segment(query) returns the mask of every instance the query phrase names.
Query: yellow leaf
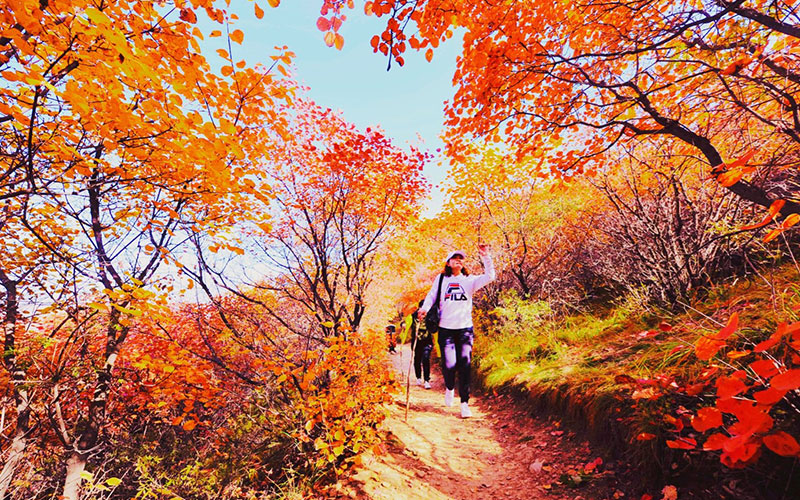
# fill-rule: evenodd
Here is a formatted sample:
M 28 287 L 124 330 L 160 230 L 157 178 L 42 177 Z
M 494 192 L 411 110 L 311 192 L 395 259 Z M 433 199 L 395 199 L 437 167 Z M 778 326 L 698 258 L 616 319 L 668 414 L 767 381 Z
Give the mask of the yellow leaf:
M 334 327 L 334 323 L 331 321 L 328 321 L 321 323 L 321 326 L 328 328 L 332 328 Z
M 88 8 L 85 12 L 89 20 L 98 25 L 107 25 L 111 23 L 110 19 L 102 12 L 95 8 Z
M 133 316 L 140 316 L 142 315 L 142 311 L 140 310 L 129 308 L 124 307 L 117 304 L 112 305 L 118 310 L 123 313 L 132 315 Z

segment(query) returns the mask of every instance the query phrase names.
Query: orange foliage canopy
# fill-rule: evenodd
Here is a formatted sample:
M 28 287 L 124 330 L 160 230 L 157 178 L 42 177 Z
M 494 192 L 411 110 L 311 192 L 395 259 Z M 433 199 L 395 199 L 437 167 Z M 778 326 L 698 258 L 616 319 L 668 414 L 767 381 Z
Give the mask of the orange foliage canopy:
M 667 135 L 686 145 L 694 155 L 699 154 L 730 191 L 766 208 L 775 200 L 743 178 L 753 172 L 751 163 L 765 160 L 768 153 L 760 147 L 773 140 L 768 150 L 779 149 L 781 144 L 795 147 L 800 141 L 799 74 L 795 71 L 800 55 L 800 32 L 792 2 L 710 2 L 699 0 L 636 2 L 621 0 L 617 2 L 593 1 L 577 3 L 566 0 L 547 2 L 475 2 L 459 0 L 375 0 L 364 3 L 365 14 L 388 17 L 384 32 L 372 38 L 372 47 L 402 65 L 406 49 L 424 51 L 428 60 L 438 45 L 459 32 L 463 33 L 463 52 L 453 79 L 457 91 L 446 109 L 448 153 L 453 161 L 462 162 L 474 137 L 507 144 L 522 158 L 547 153 L 547 175 L 570 176 L 598 168 L 610 146 L 647 135 Z M 734 122 L 749 142 L 714 138 L 715 133 Z M 800 212 L 800 205 L 788 201 L 783 214 Z M 343 7 L 344 2 L 325 1 L 325 5 Z

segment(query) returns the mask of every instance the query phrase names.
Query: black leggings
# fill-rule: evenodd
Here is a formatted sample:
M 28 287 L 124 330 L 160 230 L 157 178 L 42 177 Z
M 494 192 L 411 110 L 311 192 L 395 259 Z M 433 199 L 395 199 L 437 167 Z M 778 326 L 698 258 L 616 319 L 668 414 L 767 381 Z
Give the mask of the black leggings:
M 424 381 L 430 381 L 430 357 L 432 349 L 432 343 L 428 342 L 421 342 L 418 340 L 415 347 L 414 354 L 414 361 L 413 359 L 415 374 L 417 379 L 421 379 L 424 372 Z
M 459 385 L 459 394 L 461 402 L 468 402 L 469 397 L 472 346 L 474 336 L 473 327 L 462 329 L 450 329 L 440 328 L 438 341 L 442 356 L 442 370 L 446 388 L 452 391 L 455 387 L 456 372 L 458 373 Z

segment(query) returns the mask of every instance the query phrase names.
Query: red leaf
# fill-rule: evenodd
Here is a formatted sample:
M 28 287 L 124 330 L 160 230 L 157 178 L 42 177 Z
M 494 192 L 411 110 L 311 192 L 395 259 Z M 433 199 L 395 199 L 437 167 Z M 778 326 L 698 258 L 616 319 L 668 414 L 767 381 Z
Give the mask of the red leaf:
M 759 441 L 751 439 L 750 436 L 737 436 L 726 441 L 723 446 L 723 453 L 721 457 L 722 463 L 731 468 L 741 468 L 757 458 L 757 454 L 761 447 Z
M 782 399 L 788 391 L 779 391 L 771 387 L 764 390 L 760 391 L 754 393 L 753 396 L 760 405 L 771 406 L 775 404 Z
M 800 446 L 794 437 L 783 431 L 779 431 L 763 438 L 763 442 L 765 446 L 777 454 L 783 456 L 800 456 Z
M 632 377 L 628 375 L 622 374 L 615 376 L 615 383 L 620 384 L 632 384 L 636 383 L 636 380 Z
M 709 436 L 706 440 L 703 445 L 703 449 L 706 451 L 718 450 L 722 449 L 725 442 L 730 438 L 722 433 L 716 433 Z
M 791 369 L 772 378 L 770 386 L 779 391 L 788 391 L 800 388 L 800 369 Z
M 733 334 L 738 327 L 738 313 L 734 312 L 731 316 L 726 326 L 718 332 L 718 333 L 714 338 L 717 340 L 725 340 Z
M 691 424 L 693 428 L 699 432 L 704 432 L 710 429 L 721 426 L 723 423 L 722 418 L 722 414 L 716 407 L 706 407 L 698 410 L 697 415 L 691 418 Z
M 684 428 L 684 424 L 682 420 L 674 417 L 670 415 L 664 415 L 664 421 L 673 426 L 675 432 L 680 432 Z
M 666 443 L 668 447 L 675 449 L 694 449 L 697 445 L 696 440 L 691 438 L 679 437 L 677 440 L 667 440 Z
M 762 352 L 767 350 L 779 343 L 781 339 L 787 330 L 787 324 L 784 322 L 778 325 L 778 327 L 775 333 L 774 333 L 766 340 L 761 342 L 754 347 L 754 352 Z
M 687 395 L 691 396 L 695 396 L 701 393 L 705 387 L 705 383 L 695 383 L 697 384 L 692 384 L 685 387 L 685 391 Z
M 725 399 L 730 398 L 746 390 L 748 387 L 744 382 L 737 378 L 731 377 L 721 377 L 716 381 L 717 390 L 717 394 L 720 399 Z
M 762 359 L 749 364 L 749 368 L 757 375 L 762 378 L 766 379 L 771 377 L 780 372 L 778 368 L 773 361 L 766 359 Z
M 651 433 L 640 433 L 640 434 L 636 436 L 636 440 L 639 441 L 647 441 L 656 438 L 656 435 Z
M 327 31 L 331 28 L 330 22 L 327 18 L 323 17 L 319 17 L 316 22 L 316 25 L 319 30 L 325 32 L 323 31 Z
M 668 323 L 664 321 L 661 321 L 658 326 L 658 328 L 662 331 L 667 332 L 671 331 L 673 327 Z

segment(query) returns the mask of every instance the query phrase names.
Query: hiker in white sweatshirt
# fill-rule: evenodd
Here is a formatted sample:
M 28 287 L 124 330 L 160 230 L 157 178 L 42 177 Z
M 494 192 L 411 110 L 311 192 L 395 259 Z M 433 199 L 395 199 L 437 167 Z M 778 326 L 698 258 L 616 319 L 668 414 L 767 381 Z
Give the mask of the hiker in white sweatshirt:
M 461 402 L 461 417 L 466 418 L 472 416 L 468 405 L 469 397 L 472 346 L 474 337 L 472 316 L 473 296 L 475 292 L 495 279 L 495 272 L 489 251 L 485 245 L 478 245 L 479 253 L 485 269 L 485 274 L 470 276 L 463 264 L 465 252 L 458 250 L 450 253 L 447 258 L 445 268 L 441 278 L 441 293 L 439 284 L 440 276 L 435 278 L 432 287 L 418 313 L 419 319 L 423 320 L 426 314 L 433 306 L 439 293 L 439 309 L 440 315 L 438 341 L 442 356 L 442 370 L 446 388 L 445 395 L 445 406 L 452 406 L 457 372 L 459 381 L 459 394 Z

